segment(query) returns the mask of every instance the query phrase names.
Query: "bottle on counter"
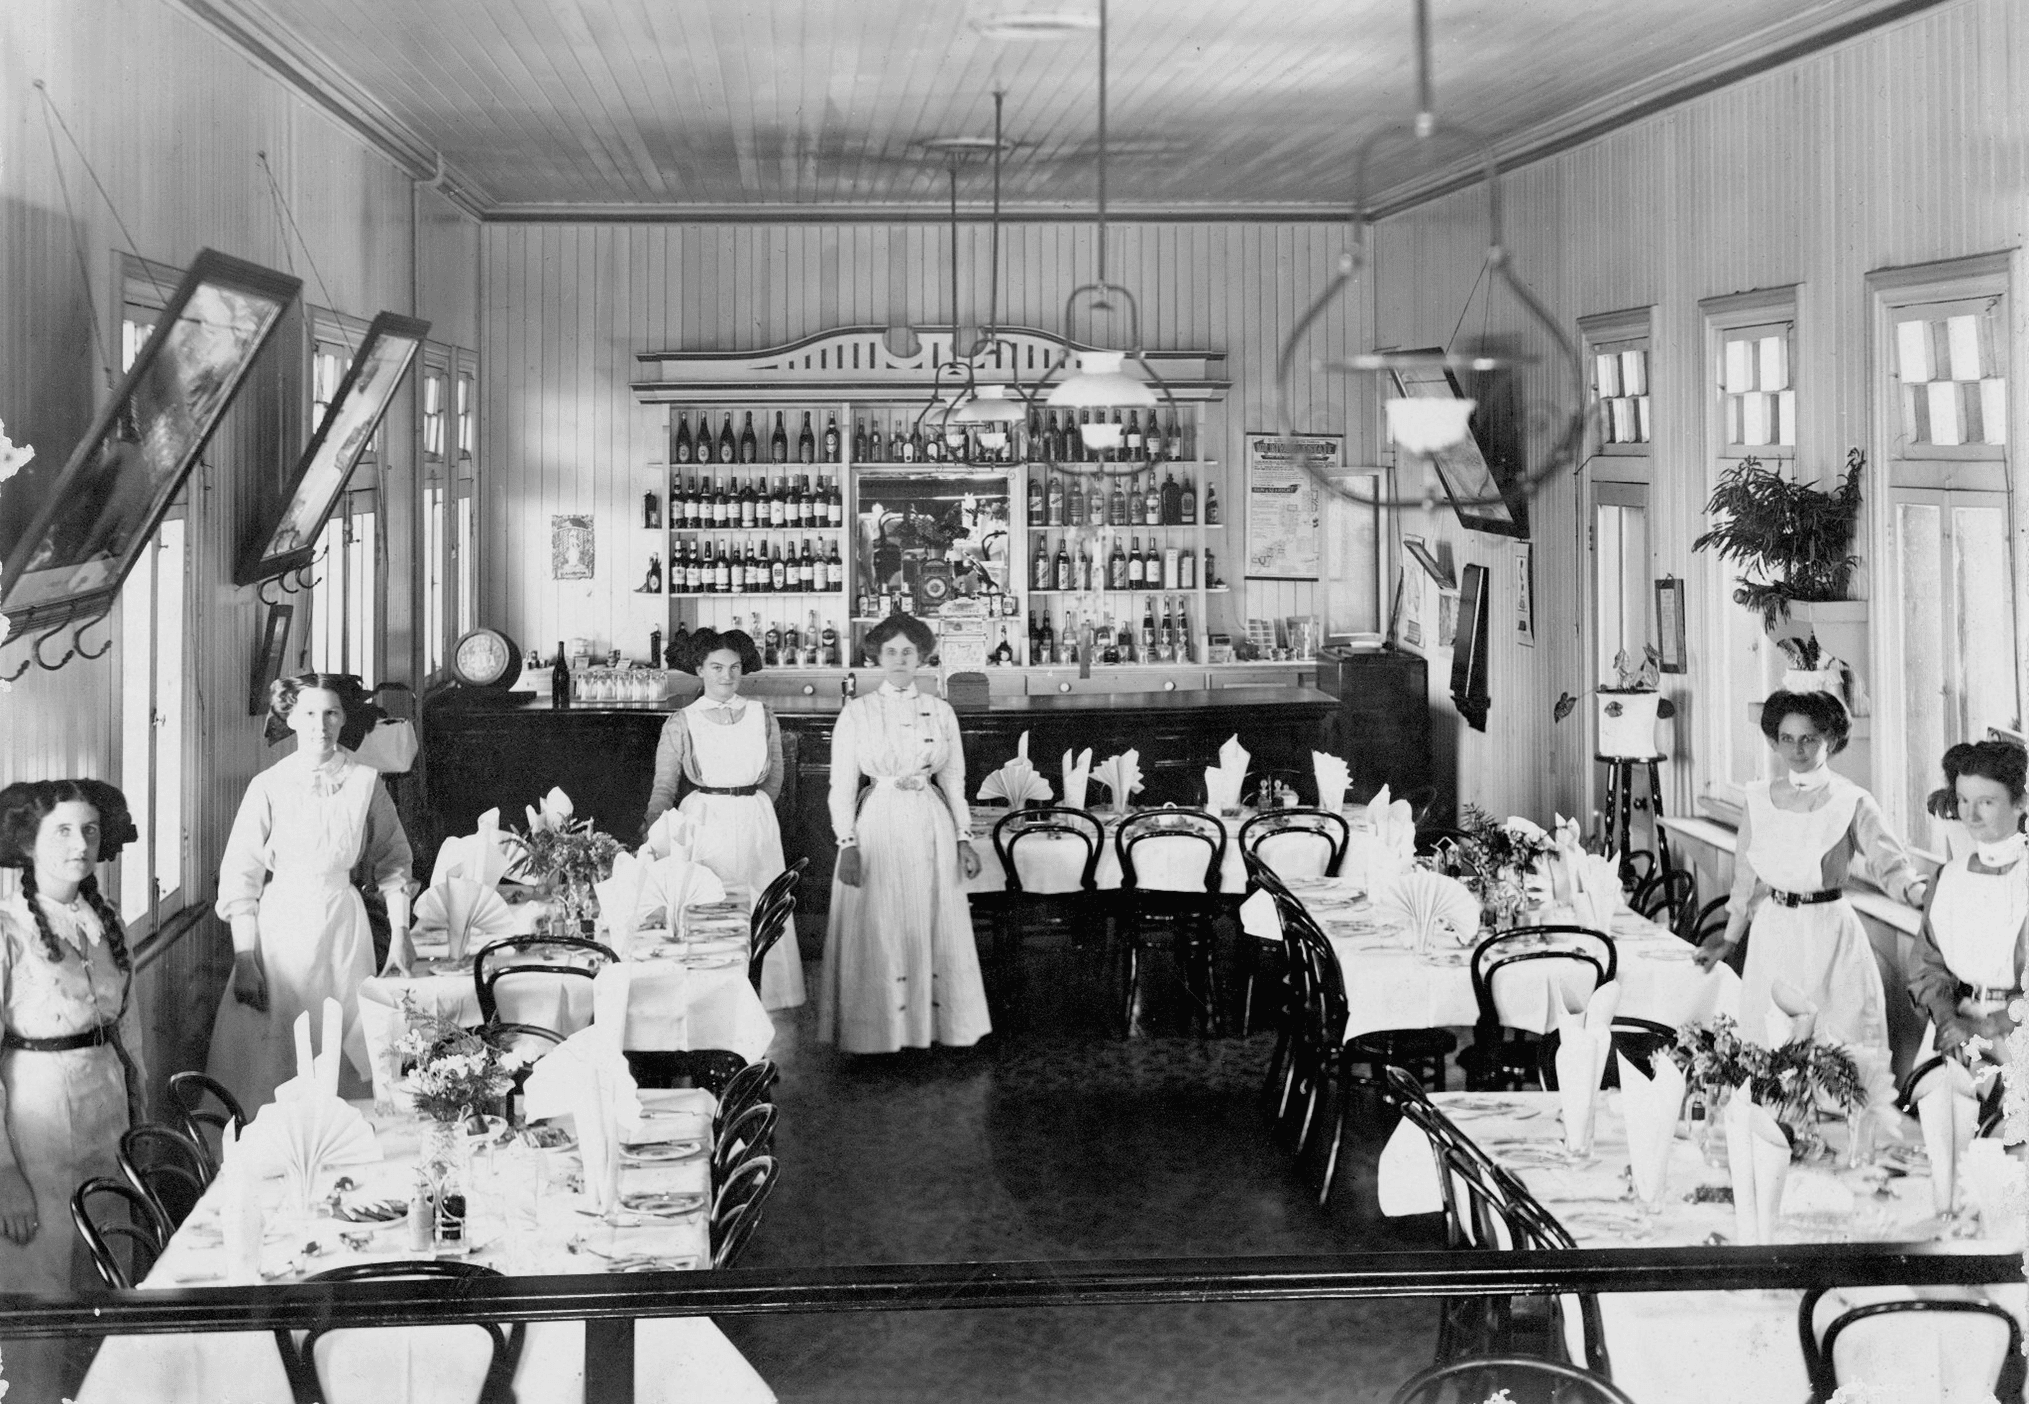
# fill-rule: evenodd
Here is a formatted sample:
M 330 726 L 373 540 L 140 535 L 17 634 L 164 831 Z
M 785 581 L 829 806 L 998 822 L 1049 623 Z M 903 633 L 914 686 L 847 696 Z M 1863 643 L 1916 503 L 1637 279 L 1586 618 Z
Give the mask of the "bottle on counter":
M 671 454 L 672 463 L 690 464 L 695 461 L 695 456 L 689 424 L 687 411 L 680 411 L 677 431 L 672 441 Z
M 561 709 L 570 707 L 572 684 L 570 671 L 563 644 L 560 640 L 551 673 L 551 695 L 553 707 Z

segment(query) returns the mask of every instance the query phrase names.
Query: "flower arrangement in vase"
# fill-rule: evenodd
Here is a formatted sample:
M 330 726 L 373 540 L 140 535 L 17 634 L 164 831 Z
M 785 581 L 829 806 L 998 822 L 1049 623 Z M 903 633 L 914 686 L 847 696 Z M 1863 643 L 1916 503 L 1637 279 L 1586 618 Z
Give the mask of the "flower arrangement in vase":
M 418 1114 L 427 1120 L 469 1127 L 476 1121 L 483 1130 L 485 1108 L 499 1104 L 509 1094 L 522 1059 L 489 1043 L 481 1033 L 466 1029 L 440 1015 L 420 1009 L 406 993 L 401 1004 L 406 1029 L 394 1045 L 407 1079 L 406 1086 Z
M 589 818 L 575 819 L 562 818 L 546 824 L 532 824 L 528 832 L 511 835 L 522 851 L 518 869 L 533 879 L 545 899 L 551 902 L 553 914 L 562 918 L 568 934 L 577 934 L 583 923 L 596 915 L 592 886 L 608 878 L 621 846 L 612 835 L 597 831 Z
M 1517 816 L 1500 822 L 1478 806 L 1467 803 L 1461 814 L 1458 836 L 1440 843 L 1435 864 L 1438 870 L 1461 880 L 1481 898 L 1485 923 L 1496 929 L 1509 923 L 1526 901 L 1526 881 L 1543 859 L 1557 851 L 1555 839 L 1539 826 Z
M 1680 1027 L 1669 1055 L 1684 1072 L 1688 1089 L 1705 1096 L 1711 1108 L 1710 1119 L 1716 1124 L 1718 1110 L 1733 1092 L 1744 1087 L 1749 1098 L 1767 1108 L 1789 1135 L 1794 1158 L 1808 1158 L 1820 1144 L 1815 1127 L 1815 1110 L 1821 1099 L 1832 1103 L 1849 1116 L 1864 1107 L 1867 1095 L 1857 1063 L 1843 1046 L 1812 1037 L 1798 1038 L 1772 1049 L 1743 1038 L 1731 1017 L 1717 1014 L 1708 1022 L 1693 1022 Z

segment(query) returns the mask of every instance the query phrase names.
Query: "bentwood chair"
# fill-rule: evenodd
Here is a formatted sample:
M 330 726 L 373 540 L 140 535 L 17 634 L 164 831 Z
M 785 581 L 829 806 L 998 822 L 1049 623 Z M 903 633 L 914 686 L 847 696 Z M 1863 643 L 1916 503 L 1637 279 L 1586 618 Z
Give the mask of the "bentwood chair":
M 164 1248 L 168 1232 L 149 1197 L 124 1182 L 106 1177 L 94 1177 L 81 1183 L 71 1197 L 70 1210 L 75 1229 L 86 1246 L 99 1277 L 110 1290 L 132 1289 L 148 1274 Z M 106 1196 L 122 1202 L 126 1210 L 126 1223 L 100 1218 L 111 1208 L 98 1202 Z M 111 1240 L 123 1240 L 128 1246 L 129 1262 L 124 1262 Z
M 779 1176 L 779 1162 L 771 1156 L 757 1155 L 743 1161 L 717 1189 L 710 1218 L 709 1232 L 714 1268 L 721 1269 L 735 1266 L 757 1226 L 766 1202 Z
M 991 959 L 984 961 L 995 1026 L 1013 1032 L 1026 1026 L 1030 1015 L 1024 947 L 1034 938 L 1078 948 L 1105 939 L 1106 909 L 1098 894 L 1097 869 L 1106 842 L 1102 822 L 1084 809 L 1038 806 L 1013 811 L 995 821 L 989 838 L 1003 877 L 1002 892 L 976 894 L 971 901 L 984 914 L 991 937 Z
M 1243 823 L 1236 841 L 1251 876 L 1256 864 L 1265 865 L 1283 880 L 1338 876 L 1350 839 L 1350 824 L 1341 814 L 1320 809 L 1287 809 L 1259 814 Z M 1279 943 L 1255 938 L 1244 943 L 1247 967 L 1240 1011 L 1242 1037 L 1249 1034 L 1256 977 L 1279 953 Z
M 1195 1021 L 1203 1034 L 1216 1034 L 1220 1007 L 1213 922 L 1217 914 L 1227 834 L 1219 818 L 1203 810 L 1167 808 L 1137 812 L 1120 823 L 1114 838 L 1121 869 L 1119 902 L 1125 945 L 1126 973 L 1123 1004 L 1125 1034 L 1131 1038 L 1139 1027 L 1143 994 L 1141 955 L 1148 950 L 1171 949 L 1181 961 L 1199 1015 Z
M 1523 1356 L 1491 1355 L 1458 1360 L 1423 1371 L 1403 1384 L 1392 1397 L 1391 1404 L 1479 1404 L 1501 1389 L 1521 1390 L 1523 1399 L 1555 1398 L 1562 1404 L 1634 1404 L 1630 1397 L 1608 1380 L 1590 1371 L 1556 1361 Z
M 778 1108 L 771 1102 L 751 1103 L 736 1117 L 726 1122 L 717 1135 L 712 1157 L 712 1184 L 723 1185 L 738 1167 L 755 1155 L 773 1155 L 773 1138 L 778 1118 Z
M 1468 1072 L 1468 1086 L 1477 1090 L 1518 1089 L 1538 1079 L 1542 1055 L 1537 1045 L 1550 993 L 1546 987 L 1533 990 L 1538 1007 L 1518 1010 L 1500 975 L 1524 965 L 1545 965 L 1546 984 L 1556 982 L 1568 1003 L 1574 995 L 1588 998 L 1595 988 L 1616 978 L 1618 953 L 1610 936 L 1581 926 L 1553 925 L 1512 929 L 1484 939 L 1471 955 L 1470 974 L 1478 1015 L 1474 1045 L 1460 1057 Z
M 1663 926 L 1674 929 L 1686 908 L 1696 911 L 1697 882 L 1695 873 L 1689 870 L 1657 867 L 1651 877 L 1639 884 L 1628 896 L 1628 906 L 1640 915 Z
M 1833 1289 L 1817 1288 L 1806 1292 L 1797 1315 L 1800 1345 L 1811 1389 L 1810 1404 L 1824 1404 L 1839 1389 L 1842 1357 L 1855 1380 L 1878 1376 L 1879 1369 L 1861 1363 L 1862 1354 L 1876 1361 L 1915 1360 L 1949 1363 L 1956 1378 L 1943 1382 L 1974 1398 L 1982 1391 L 2002 1400 L 2022 1400 L 2022 1330 L 2013 1314 L 1994 1301 L 1954 1298 L 1908 1297 L 1853 1306 L 1821 1324 L 1823 1298 Z
M 758 995 L 761 990 L 765 960 L 773 947 L 787 935 L 793 940 L 796 900 L 792 892 L 775 900 L 764 913 L 757 911 L 751 931 L 750 953 L 747 972 L 750 985 Z
M 523 1346 L 523 1326 L 519 1323 L 476 1322 L 442 1327 L 404 1327 L 396 1329 L 429 1331 L 434 1334 L 466 1331 L 475 1326 L 490 1339 L 490 1352 L 477 1404 L 515 1404 L 513 1381 Z M 464 1261 L 432 1259 L 351 1264 L 307 1277 L 306 1283 L 329 1283 L 410 1278 L 436 1278 L 465 1280 L 503 1276 L 493 1268 Z M 278 1329 L 274 1333 L 295 1404 L 324 1404 L 330 1392 L 320 1378 L 317 1345 L 346 1327 L 318 1327 L 307 1331 L 299 1344 L 290 1330 Z
M 716 1094 L 718 1103 L 714 1119 L 714 1135 L 720 1133 L 750 1107 L 770 1100 L 770 1094 L 780 1075 L 777 1065 L 771 1059 L 764 1058 L 735 1072 Z
M 225 1128 L 230 1125 L 236 1135 L 249 1120 L 229 1090 L 202 1072 L 186 1071 L 173 1075 L 168 1081 L 168 1089 L 177 1110 L 182 1130 L 200 1150 L 206 1162 L 208 1179 L 215 1174 L 221 1161 Z M 207 1097 L 217 1102 L 217 1109 L 206 1108 Z M 214 1143 L 220 1147 L 219 1152 L 213 1152 Z
M 698 1049 L 694 1050 L 623 1050 L 638 1087 L 652 1090 L 697 1087 L 710 1091 L 715 1098 L 722 1098 L 729 1083 L 748 1063 L 739 1053 L 721 1049 Z
M 1601 1087 L 1619 1088 L 1619 1060 L 1631 1061 L 1645 1076 L 1653 1076 L 1654 1061 L 1676 1042 L 1677 1031 L 1669 1025 L 1635 1016 L 1615 1014 L 1610 1026 L 1611 1050 L 1619 1057 L 1607 1059 Z M 1559 1087 L 1555 1059 L 1561 1040 L 1560 1031 L 1554 1029 L 1544 1034 L 1535 1046 L 1538 1051 L 1538 1083 L 1543 1091 L 1556 1091 Z
M 556 1030 L 538 1025 L 508 1022 L 498 1022 L 485 1027 L 485 1039 L 500 1051 L 519 1055 L 523 1061 L 513 1071 L 508 1103 L 511 1118 L 517 1125 L 520 1121 L 520 1100 L 525 1084 L 535 1065 L 549 1050 L 562 1042 L 564 1036 Z
M 501 982 L 537 978 L 580 978 L 590 981 L 599 971 L 619 958 L 608 946 L 583 937 L 532 936 L 508 938 L 481 949 L 474 959 L 473 976 L 482 1022 L 490 1024 L 502 1019 L 499 998 Z
M 117 1156 L 123 1174 L 131 1186 L 149 1200 L 158 1221 L 171 1232 L 181 1224 L 202 1196 L 209 1182 L 205 1158 L 198 1145 L 173 1128 L 150 1124 L 130 1127 L 120 1138 Z
M 777 904 L 791 897 L 809 865 L 808 856 L 799 858 L 780 873 L 756 896 L 753 909 L 754 925 L 757 931 L 762 916 Z

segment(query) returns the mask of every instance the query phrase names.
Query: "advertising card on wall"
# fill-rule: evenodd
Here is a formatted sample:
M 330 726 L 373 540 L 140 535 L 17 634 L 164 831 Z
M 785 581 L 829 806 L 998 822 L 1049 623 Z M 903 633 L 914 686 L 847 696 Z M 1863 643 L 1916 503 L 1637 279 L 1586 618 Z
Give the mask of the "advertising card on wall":
M 1304 458 L 1327 476 L 1343 470 L 1345 436 L 1321 434 L 1291 438 L 1252 432 L 1246 436 L 1246 493 L 1247 497 L 1245 574 L 1249 579 L 1318 580 L 1321 575 L 1322 533 L 1322 490 L 1306 468 Z

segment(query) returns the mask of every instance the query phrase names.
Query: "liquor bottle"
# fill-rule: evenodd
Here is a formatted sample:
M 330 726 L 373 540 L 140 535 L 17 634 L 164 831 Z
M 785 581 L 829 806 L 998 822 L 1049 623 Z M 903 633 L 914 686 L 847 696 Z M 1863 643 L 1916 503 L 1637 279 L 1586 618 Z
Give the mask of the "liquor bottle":
M 770 562 L 768 571 L 769 587 L 775 591 L 780 592 L 796 588 L 788 578 L 788 563 L 783 554 L 780 541 L 775 544 L 773 557 Z
M 933 427 L 929 433 L 921 435 L 922 441 L 922 448 L 919 454 L 920 461 L 929 462 L 940 462 L 946 457 L 943 435 Z M 920 434 L 920 424 L 916 429 Z
M 799 666 L 802 662 L 803 637 L 794 619 L 791 619 L 784 627 L 782 635 L 782 666 Z M 813 629 L 811 637 L 815 637 Z
M 1037 590 L 1047 590 L 1053 587 L 1053 567 L 1047 540 L 1038 535 L 1031 571 L 1031 588 Z
M 1063 486 L 1064 490 L 1063 525 L 1075 527 L 1084 524 L 1083 492 L 1078 478 L 1072 477 L 1065 480 Z
M 1167 520 L 1163 515 L 1161 494 L 1152 471 L 1147 476 L 1144 504 L 1144 524 L 1154 526 L 1162 524 Z
M 1193 479 L 1187 473 L 1182 480 L 1180 495 L 1180 521 L 1182 525 L 1192 526 L 1197 524 L 1197 495 Z
M 1141 630 L 1141 648 L 1142 656 L 1145 661 L 1153 661 L 1155 657 L 1156 638 L 1154 612 L 1154 598 L 1149 596 L 1146 605 Z
M 790 478 L 785 501 L 784 525 L 791 528 L 802 528 L 808 524 L 810 510 L 808 493 L 809 475 L 803 475 L 800 479 Z
M 1105 479 L 1096 477 L 1092 480 L 1085 519 L 1088 525 L 1094 528 L 1104 527 L 1107 523 L 1108 502 Z
M 844 513 L 842 486 L 842 478 L 834 476 L 826 492 L 828 515 L 828 525 L 833 528 L 843 527 Z M 834 546 L 834 565 L 836 560 Z
M 1027 417 L 1027 432 L 1024 458 L 1029 462 L 1039 462 L 1046 458 L 1051 450 L 1051 443 L 1044 428 L 1042 411 L 1032 408 Z
M 797 461 L 808 464 L 817 461 L 817 443 L 811 420 L 811 412 L 805 409 L 797 442 Z M 783 439 L 783 458 L 777 461 L 787 461 L 787 442 Z M 778 411 L 777 422 L 777 433 L 781 434 L 781 416 Z
M 1215 554 L 1209 547 L 1205 553 L 1204 576 L 1204 587 L 1208 589 L 1222 588 L 1222 583 L 1216 573 Z
M 776 529 L 786 528 L 790 523 L 789 518 L 791 497 L 789 476 L 783 475 L 777 478 L 776 486 L 769 500 L 769 518 L 768 525 Z
M 834 539 L 830 545 L 830 552 L 827 564 L 829 584 L 827 588 L 833 591 L 842 591 L 844 584 L 844 573 L 838 540 Z
M 1048 617 L 1046 614 L 1042 621 L 1038 649 L 1038 663 L 1051 664 L 1058 661 L 1056 635 Z
M 1040 527 L 1046 524 L 1046 503 L 1043 480 L 1043 473 L 1039 470 L 1030 471 L 1027 489 L 1027 524 L 1031 527 Z
M 682 474 L 671 473 L 667 511 L 667 527 L 672 530 L 680 529 L 687 525 L 688 511 L 688 493 Z
M 721 593 L 731 593 L 734 587 L 735 571 L 731 550 L 727 542 L 723 540 L 718 544 L 718 554 L 714 572 L 717 591 Z
M 798 562 L 798 586 L 802 591 L 814 593 L 823 589 L 824 585 L 820 579 L 820 566 L 814 554 L 811 541 L 807 536 L 803 542 L 802 554 Z M 825 572 L 828 577 L 828 567 Z
M 1169 597 L 1165 595 L 1158 635 L 1158 644 L 1159 656 L 1165 661 L 1175 661 L 1175 647 L 1174 624 Z
M 1179 565 L 1178 589 L 1189 590 L 1196 588 L 1195 552 L 1187 549 L 1181 553 Z
M 1132 460 L 1139 460 L 1144 457 L 1143 446 L 1143 437 L 1137 410 L 1131 409 L 1123 436 L 1123 457 Z
M 1124 590 L 1128 588 L 1128 558 L 1120 546 L 1116 537 L 1108 563 L 1106 588 L 1113 590 Z
M 738 460 L 738 456 L 734 431 L 732 412 L 727 411 L 718 441 L 716 462 L 731 465 Z
M 821 636 L 821 642 L 823 653 L 823 661 L 826 666 L 840 666 L 841 662 L 839 635 L 834 625 L 828 621 L 824 624 Z
M 753 415 L 750 410 L 744 413 L 743 424 L 737 447 L 737 462 L 744 464 L 758 463 L 760 450 L 759 440 L 752 422 Z
M 688 547 L 685 574 L 685 588 L 687 592 L 694 594 L 702 593 L 705 589 L 703 573 L 704 564 L 701 544 L 694 541 Z
M 660 494 L 652 490 L 644 493 L 643 506 L 643 519 L 642 524 L 645 529 L 659 529 L 661 525 L 661 517 Z
M 847 668 L 841 680 L 841 695 L 844 700 L 850 700 L 856 697 L 857 693 L 856 674 Z
M 1132 590 L 1138 590 L 1145 584 L 1145 564 L 1140 551 L 1138 535 L 1132 539 L 1133 545 L 1132 550 L 1127 559 L 1126 570 L 1126 587 Z
M 754 490 L 753 479 L 749 477 L 741 483 L 737 499 L 730 505 L 728 526 L 741 529 L 753 529 L 757 523 L 758 505 Z
M 708 594 L 713 592 L 715 584 L 711 545 L 708 539 L 701 539 L 696 548 L 691 564 L 695 583 L 691 588 L 691 593 Z
M 1112 480 L 1112 486 L 1107 509 L 1107 524 L 1116 527 L 1128 525 L 1128 516 L 1127 495 L 1121 478 L 1116 476 Z
M 1007 638 L 1005 625 L 997 625 L 998 642 L 991 656 L 991 661 L 997 665 L 1008 666 L 1014 662 L 1014 652 Z
M 905 461 L 913 463 L 925 461 L 924 444 L 920 424 L 911 424 L 905 452 Z
M 1074 611 L 1066 611 L 1063 624 L 1058 634 L 1060 654 L 1064 663 L 1069 664 L 1078 663 L 1080 656 L 1076 616 Z
M 1060 539 L 1059 549 L 1055 561 L 1054 579 L 1055 583 L 1054 588 L 1061 591 L 1072 589 L 1071 573 L 1072 569 L 1069 553 L 1064 541 Z
M 771 620 L 763 638 L 763 666 L 779 666 L 781 659 L 781 651 L 783 637 L 777 624 Z
M 852 442 L 852 451 L 853 461 L 862 463 L 869 461 L 869 443 L 864 418 L 854 415 L 854 432 Z
M 571 675 L 563 644 L 560 640 L 551 673 L 551 691 L 552 707 L 560 709 L 568 708 L 571 704 Z
M 1193 652 L 1190 629 L 1187 613 L 1187 603 L 1180 599 L 1177 603 L 1176 632 L 1176 662 L 1189 662 L 1193 660 Z
M 1175 480 L 1173 474 L 1166 472 L 1160 499 L 1161 521 L 1163 525 L 1179 525 L 1183 523 L 1181 490 Z
M 1221 512 L 1215 486 L 1208 482 L 1205 492 L 1204 505 L 1204 518 L 1206 526 L 1216 526 L 1221 524 Z
M 679 413 L 679 421 L 677 429 L 671 440 L 670 459 L 673 464 L 678 463 L 688 464 L 694 461 L 695 456 L 689 427 L 687 410 Z
M 735 542 L 727 553 L 726 576 L 728 593 L 746 594 L 748 577 L 745 559 L 741 552 L 739 545 Z

